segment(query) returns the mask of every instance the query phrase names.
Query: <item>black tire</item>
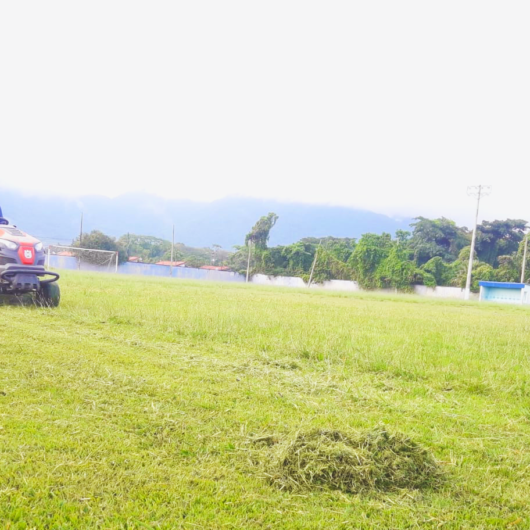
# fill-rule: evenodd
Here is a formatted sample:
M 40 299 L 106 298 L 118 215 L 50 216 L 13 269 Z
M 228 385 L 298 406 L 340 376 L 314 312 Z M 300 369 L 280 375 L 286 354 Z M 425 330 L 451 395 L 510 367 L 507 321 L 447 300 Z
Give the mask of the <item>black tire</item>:
M 59 285 L 55 282 L 52 283 L 42 284 L 39 291 L 37 293 L 37 302 L 40 306 L 47 307 L 55 307 L 59 306 L 60 300 L 60 289 Z

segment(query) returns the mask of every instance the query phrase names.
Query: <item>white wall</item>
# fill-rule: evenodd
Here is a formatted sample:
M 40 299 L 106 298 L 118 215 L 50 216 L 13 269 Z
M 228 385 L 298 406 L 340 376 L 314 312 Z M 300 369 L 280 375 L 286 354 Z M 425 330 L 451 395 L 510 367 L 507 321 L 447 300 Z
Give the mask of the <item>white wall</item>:
M 443 287 L 439 286 L 434 288 L 419 285 L 414 287 L 414 293 L 420 296 L 453 299 L 464 299 L 464 289 L 453 287 Z M 307 286 L 301 278 L 293 277 L 277 277 L 258 274 L 252 277 L 251 282 L 260 285 L 264 285 L 286 287 L 303 288 Z M 354 281 L 332 280 L 317 284 L 312 284 L 311 289 L 331 290 L 336 291 L 358 292 L 362 291 L 359 287 L 358 283 Z M 478 301 L 478 294 L 471 293 L 470 298 Z M 386 293 L 396 293 L 394 289 L 379 291 Z
M 306 287 L 305 283 L 302 279 L 297 277 L 269 276 L 261 274 L 255 274 L 251 279 L 251 283 L 260 285 L 264 285 L 284 287 Z
M 343 291 L 356 292 L 360 290 L 358 283 L 354 281 L 332 280 L 323 282 L 322 284 L 317 284 L 313 283 L 311 286 L 311 289 L 320 289 L 338 291 Z
M 466 290 L 456 287 L 438 286 L 434 288 L 421 285 L 415 285 L 414 288 L 414 293 L 418 295 L 423 296 L 443 298 L 464 299 L 464 291 Z M 470 293 L 470 299 L 478 300 L 479 296 L 477 293 Z

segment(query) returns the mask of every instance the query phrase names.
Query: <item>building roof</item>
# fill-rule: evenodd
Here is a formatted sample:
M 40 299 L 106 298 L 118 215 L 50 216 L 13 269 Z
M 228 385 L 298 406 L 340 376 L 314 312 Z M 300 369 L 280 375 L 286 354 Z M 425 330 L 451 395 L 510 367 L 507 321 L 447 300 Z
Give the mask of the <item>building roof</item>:
M 160 261 L 155 264 L 157 265 L 162 265 L 169 266 L 173 265 L 175 267 L 181 267 L 185 266 L 185 262 L 183 261 L 174 261 L 173 263 L 170 261 Z
M 526 287 L 526 284 L 522 283 L 504 282 L 481 281 L 479 281 L 479 285 L 482 287 L 496 288 L 505 289 L 522 289 Z
M 201 266 L 200 269 L 210 270 L 221 271 L 226 271 L 230 270 L 230 267 L 226 266 L 220 266 L 204 265 L 206 266 Z

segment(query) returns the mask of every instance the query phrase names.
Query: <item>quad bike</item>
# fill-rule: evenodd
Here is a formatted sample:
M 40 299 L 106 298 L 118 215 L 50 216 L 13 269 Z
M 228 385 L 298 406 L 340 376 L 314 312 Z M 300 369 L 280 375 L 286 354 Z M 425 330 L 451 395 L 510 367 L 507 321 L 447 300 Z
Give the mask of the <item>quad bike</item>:
M 60 300 L 60 289 L 56 281 L 60 278 L 56 272 L 45 271 L 45 252 L 41 242 L 12 225 L 4 218 L 0 207 L 0 295 L 8 295 L 17 296 L 33 292 L 38 305 L 50 307 L 58 307 Z

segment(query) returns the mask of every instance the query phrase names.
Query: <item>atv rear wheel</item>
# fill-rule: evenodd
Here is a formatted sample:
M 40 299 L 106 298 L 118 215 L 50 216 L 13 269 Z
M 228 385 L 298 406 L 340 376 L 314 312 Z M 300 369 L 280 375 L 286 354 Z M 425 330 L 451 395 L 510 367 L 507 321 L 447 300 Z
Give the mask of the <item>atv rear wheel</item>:
M 41 284 L 40 290 L 36 292 L 38 293 L 36 297 L 38 305 L 45 307 L 57 307 L 60 302 L 60 287 L 56 282 L 52 283 Z

